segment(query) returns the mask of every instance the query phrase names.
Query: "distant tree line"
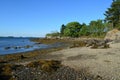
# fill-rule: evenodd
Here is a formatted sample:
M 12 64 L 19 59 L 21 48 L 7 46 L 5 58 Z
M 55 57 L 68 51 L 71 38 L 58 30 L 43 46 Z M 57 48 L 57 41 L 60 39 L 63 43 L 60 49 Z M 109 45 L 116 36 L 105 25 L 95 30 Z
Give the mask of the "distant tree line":
M 46 34 L 46 36 L 50 36 L 55 37 L 60 36 L 60 33 L 56 31 Z
M 61 25 L 60 32 L 54 32 L 46 35 L 56 36 L 67 37 L 80 37 L 84 36 L 99 37 L 104 37 L 107 31 L 108 31 L 114 28 L 120 29 L 120 0 L 113 0 L 112 4 L 111 4 L 110 8 L 109 8 L 106 10 L 104 16 L 105 14 L 105 18 L 104 20 L 100 20 L 99 18 L 99 20 L 95 20 L 91 21 L 88 25 L 84 23 L 80 24 L 79 22 L 70 22 L 67 24 L 66 25 L 64 24 Z
M 99 20 L 95 21 L 91 21 L 89 25 L 87 25 L 84 23 L 80 24 L 79 22 L 70 22 L 66 25 L 63 24 L 61 27 L 60 32 L 60 36 L 65 37 L 76 37 L 89 36 L 96 37 L 100 36 L 100 37 L 104 36 L 108 29 L 107 24 L 106 26 L 106 22 L 105 24 L 102 20 Z
M 91 21 L 89 25 L 87 25 L 84 23 L 80 24 L 79 22 L 70 22 L 65 25 L 66 24 L 62 24 L 60 30 L 60 32 L 55 31 L 57 32 L 51 32 L 53 33 L 46 34 L 46 36 L 50 36 L 54 37 L 58 36 L 63 37 L 81 37 L 85 36 L 86 38 L 86 36 L 97 37 L 103 37 L 107 31 L 108 29 L 109 31 L 109 27 L 107 27 L 106 23 L 103 22 L 103 20 L 99 20 L 95 21 Z

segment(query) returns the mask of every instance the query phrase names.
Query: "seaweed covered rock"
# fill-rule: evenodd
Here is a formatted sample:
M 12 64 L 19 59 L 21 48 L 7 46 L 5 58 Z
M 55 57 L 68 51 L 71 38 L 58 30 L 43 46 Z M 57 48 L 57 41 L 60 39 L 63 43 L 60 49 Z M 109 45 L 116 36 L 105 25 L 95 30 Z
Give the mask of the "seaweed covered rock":
M 86 42 L 82 40 L 80 41 L 73 41 L 71 44 L 70 48 L 81 47 L 82 47 L 86 46 Z
M 102 77 L 98 75 L 98 76 L 90 74 L 89 69 L 87 68 L 80 68 L 80 70 L 77 70 L 68 66 L 61 65 L 61 61 L 55 60 L 40 60 L 38 61 L 34 61 L 26 64 L 26 67 L 25 65 L 13 64 L 6 64 L 0 65 L 0 80 L 106 80 L 108 79 L 103 79 Z M 46 70 L 51 70 L 52 68 L 52 71 L 48 71 Z
M 108 45 L 109 40 L 100 40 L 92 39 L 94 40 L 90 40 L 86 41 L 86 47 L 89 47 L 93 49 L 99 49 L 110 48 L 109 43 Z
M 14 76 L 15 78 L 13 79 L 20 80 L 105 80 L 100 76 L 96 76 L 89 74 L 88 70 L 82 69 L 78 71 L 77 71 L 74 69 L 67 66 L 61 66 L 60 68 L 53 72 L 49 73 L 50 72 L 46 72 L 42 70 L 41 70 L 38 68 L 34 68 L 30 67 L 32 68 L 27 68 L 25 67 L 20 69 L 20 67 L 18 70 L 14 71 Z
M 55 60 L 38 60 L 40 61 L 35 61 L 28 64 L 27 63 L 27 67 L 34 67 L 32 68 L 39 67 L 41 70 L 49 72 L 55 71 L 59 68 L 61 67 L 61 61 Z

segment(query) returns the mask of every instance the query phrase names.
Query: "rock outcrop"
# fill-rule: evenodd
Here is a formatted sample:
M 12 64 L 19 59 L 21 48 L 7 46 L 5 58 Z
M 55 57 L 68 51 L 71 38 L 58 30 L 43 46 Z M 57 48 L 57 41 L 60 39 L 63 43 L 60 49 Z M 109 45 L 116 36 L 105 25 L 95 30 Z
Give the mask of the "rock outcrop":
M 90 40 L 86 41 L 86 47 L 89 47 L 93 49 L 103 49 L 110 48 L 109 43 L 108 45 L 109 40 L 100 40 L 92 39 L 94 40 Z
M 104 39 L 107 40 L 107 39 L 110 40 L 120 40 L 120 31 L 116 29 L 112 29 L 114 30 L 109 31 L 106 35 Z

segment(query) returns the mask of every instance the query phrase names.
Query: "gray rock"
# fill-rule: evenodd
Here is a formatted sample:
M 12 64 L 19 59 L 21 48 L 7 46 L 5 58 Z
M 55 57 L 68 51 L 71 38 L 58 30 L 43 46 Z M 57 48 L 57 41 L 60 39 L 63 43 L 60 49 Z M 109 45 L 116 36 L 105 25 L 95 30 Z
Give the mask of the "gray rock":
M 90 40 L 86 41 L 86 47 L 89 47 L 93 49 L 98 49 L 109 48 L 109 43 L 108 45 L 109 40 L 100 40 L 92 39 L 94 40 Z

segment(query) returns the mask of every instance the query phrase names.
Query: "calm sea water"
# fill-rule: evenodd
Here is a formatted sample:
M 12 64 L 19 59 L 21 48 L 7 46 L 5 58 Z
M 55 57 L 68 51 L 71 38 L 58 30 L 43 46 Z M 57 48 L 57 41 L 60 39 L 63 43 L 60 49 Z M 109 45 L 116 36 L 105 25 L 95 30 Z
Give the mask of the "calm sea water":
M 29 40 L 29 38 L 0 38 L 0 55 L 9 54 L 22 52 L 31 51 L 37 49 L 49 48 L 50 46 L 51 45 L 40 44 L 36 44 L 36 43 Z

